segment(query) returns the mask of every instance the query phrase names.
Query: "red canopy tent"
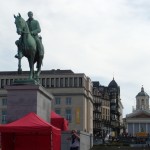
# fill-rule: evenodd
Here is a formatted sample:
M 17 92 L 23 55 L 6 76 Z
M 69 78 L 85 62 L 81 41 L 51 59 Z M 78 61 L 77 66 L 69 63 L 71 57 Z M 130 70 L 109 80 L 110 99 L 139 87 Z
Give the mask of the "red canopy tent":
M 2 150 L 60 150 L 61 140 L 61 132 L 59 128 L 54 127 L 39 117 L 34 113 L 29 113 L 29 114 L 22 118 L 16 121 L 5 125 L 1 125 L 0 128 L 1 136 L 1 140 Z
M 51 111 L 51 124 L 56 127 L 62 130 L 63 131 L 70 129 L 68 127 L 68 121 L 64 118 L 61 116 L 57 114 L 53 111 Z

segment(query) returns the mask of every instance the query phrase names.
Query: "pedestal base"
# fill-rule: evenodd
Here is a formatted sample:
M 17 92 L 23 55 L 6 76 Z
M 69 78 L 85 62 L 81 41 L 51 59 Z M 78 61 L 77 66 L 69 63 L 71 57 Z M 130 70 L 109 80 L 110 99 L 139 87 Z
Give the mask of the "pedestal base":
M 45 120 L 45 121 L 50 122 L 51 103 L 51 101 L 53 98 L 53 96 L 44 89 L 41 85 L 30 84 L 18 85 L 20 84 L 15 84 L 12 86 L 7 86 L 6 89 L 8 93 L 7 96 L 7 123 L 8 123 L 12 122 L 21 118 L 27 114 L 31 112 L 33 112 L 35 113 Z

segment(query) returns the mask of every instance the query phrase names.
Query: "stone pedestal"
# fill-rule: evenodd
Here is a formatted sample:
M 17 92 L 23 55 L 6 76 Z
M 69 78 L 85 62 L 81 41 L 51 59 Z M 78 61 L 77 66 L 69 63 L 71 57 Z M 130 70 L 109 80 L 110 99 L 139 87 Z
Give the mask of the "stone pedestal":
M 7 86 L 5 87 L 7 91 L 7 123 L 9 123 L 19 119 L 31 112 L 33 112 L 35 113 L 46 121 L 49 122 L 50 122 L 51 103 L 51 101 L 53 98 L 53 96 L 49 93 L 40 85 L 34 85 L 30 84 L 28 85 L 17 85 Z

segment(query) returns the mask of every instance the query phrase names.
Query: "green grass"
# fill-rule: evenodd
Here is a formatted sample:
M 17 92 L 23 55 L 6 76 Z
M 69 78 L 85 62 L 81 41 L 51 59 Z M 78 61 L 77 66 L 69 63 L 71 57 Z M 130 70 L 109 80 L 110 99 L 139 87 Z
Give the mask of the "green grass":
M 128 145 L 129 146 L 117 145 L 113 144 L 115 145 L 94 145 L 92 149 L 90 150 L 150 150 L 150 147 L 136 148 L 138 147 L 131 147 Z

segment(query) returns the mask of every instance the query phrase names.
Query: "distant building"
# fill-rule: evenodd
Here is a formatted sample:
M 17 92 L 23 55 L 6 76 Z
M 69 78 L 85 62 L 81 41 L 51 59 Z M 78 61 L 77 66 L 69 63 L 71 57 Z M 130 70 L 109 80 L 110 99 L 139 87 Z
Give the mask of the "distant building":
M 89 77 L 88 77 L 83 73 L 74 73 L 73 71 L 69 70 L 62 70 L 58 69 L 56 70 L 52 69 L 54 70 L 46 70 L 41 72 L 40 78 L 40 82 L 42 86 L 46 88 L 46 90 L 52 94 L 55 98 L 52 102 L 52 110 L 64 117 L 69 121 L 69 128 L 72 129 L 80 130 L 85 131 L 91 133 L 93 133 L 93 101 L 92 90 L 93 88 L 92 83 Z M 12 85 L 14 80 L 17 79 L 26 79 L 28 76 L 29 72 L 25 71 L 20 75 L 17 74 L 17 71 L 2 71 L 4 72 L 0 72 L 0 123 L 3 124 L 7 123 L 7 92 L 4 87 L 7 85 Z
M 108 88 L 110 103 L 110 119 L 112 132 L 114 132 L 115 136 L 117 136 L 123 132 L 123 107 L 120 96 L 120 88 L 114 79 L 113 77 L 113 80 L 109 83 Z
M 114 136 L 118 136 L 119 134 L 123 132 L 123 117 L 122 119 L 123 113 L 123 106 L 120 97 L 120 88 L 117 84 L 115 80 L 114 79 L 109 83 L 108 87 L 103 86 L 98 82 L 93 82 L 93 98 L 94 102 L 93 107 L 94 111 L 93 112 L 93 130 L 94 136 L 104 137 L 108 134 L 113 133 Z
M 94 100 L 93 109 L 93 131 L 94 137 L 95 137 L 106 138 L 104 137 L 108 134 L 106 133 L 110 133 L 110 104 L 109 97 L 107 89 L 107 87 L 101 86 L 99 82 L 93 82 L 93 102 Z
M 149 100 L 149 95 L 145 92 L 143 87 L 142 87 L 140 92 L 137 94 L 136 99 L 136 108 L 132 110 L 134 111 L 131 113 L 126 115 L 126 119 L 127 133 L 132 136 L 137 136 L 135 135 L 139 132 L 143 132 L 150 133 L 150 117 Z

